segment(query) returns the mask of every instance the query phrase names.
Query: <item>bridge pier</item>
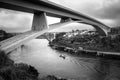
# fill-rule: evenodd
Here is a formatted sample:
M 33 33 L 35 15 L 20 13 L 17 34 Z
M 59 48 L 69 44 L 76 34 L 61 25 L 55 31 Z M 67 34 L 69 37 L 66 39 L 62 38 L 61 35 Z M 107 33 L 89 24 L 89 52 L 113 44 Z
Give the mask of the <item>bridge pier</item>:
M 46 13 L 42 12 L 36 12 L 38 13 L 34 13 L 33 21 L 32 26 L 32 30 L 35 31 L 40 31 L 44 29 L 47 29 L 48 27 L 46 15 Z
M 22 53 L 22 46 L 19 46 L 13 50 L 9 52 L 5 51 L 6 54 L 16 54 L 17 56 Z
M 92 25 L 98 32 L 101 36 L 107 36 L 107 32 L 105 31 L 101 28 L 99 27 L 101 26 L 93 25 Z
M 101 25 L 92 24 L 88 22 L 80 21 L 77 22 L 80 23 L 81 23 L 90 25 L 94 27 L 101 36 L 107 36 L 109 28 L 105 27 Z

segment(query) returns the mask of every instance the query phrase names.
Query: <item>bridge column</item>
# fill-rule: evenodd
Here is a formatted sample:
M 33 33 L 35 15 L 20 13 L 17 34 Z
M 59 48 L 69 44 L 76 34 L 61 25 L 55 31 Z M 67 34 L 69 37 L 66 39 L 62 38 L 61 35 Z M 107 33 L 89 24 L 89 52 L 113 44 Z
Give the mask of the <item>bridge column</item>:
M 44 29 L 47 29 L 48 28 L 46 16 L 46 13 L 42 12 L 36 12 L 38 13 L 34 13 L 33 21 L 32 26 L 32 30 L 35 31 L 40 31 Z
M 99 27 L 101 26 L 93 25 L 92 25 L 98 32 L 101 36 L 106 36 L 107 35 L 107 31 L 106 33 L 102 28 Z
M 72 19 L 70 18 L 64 18 L 66 17 L 62 18 L 61 19 L 60 23 L 72 21 Z

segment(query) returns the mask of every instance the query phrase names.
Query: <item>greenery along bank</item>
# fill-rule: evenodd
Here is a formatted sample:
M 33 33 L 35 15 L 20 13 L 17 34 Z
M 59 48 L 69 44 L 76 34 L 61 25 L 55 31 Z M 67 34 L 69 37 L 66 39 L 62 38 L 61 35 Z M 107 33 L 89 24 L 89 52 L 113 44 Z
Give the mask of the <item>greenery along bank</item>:
M 51 43 L 50 41 L 50 44 L 61 45 L 59 46 L 64 46 L 76 49 L 78 49 L 82 47 L 82 49 L 87 50 L 103 51 L 108 52 L 120 52 L 120 35 L 116 35 L 104 36 L 100 36 L 99 33 L 95 32 L 97 31 L 82 30 L 75 30 L 74 32 L 74 30 L 70 32 L 65 32 L 57 33 L 54 40 L 53 39 Z

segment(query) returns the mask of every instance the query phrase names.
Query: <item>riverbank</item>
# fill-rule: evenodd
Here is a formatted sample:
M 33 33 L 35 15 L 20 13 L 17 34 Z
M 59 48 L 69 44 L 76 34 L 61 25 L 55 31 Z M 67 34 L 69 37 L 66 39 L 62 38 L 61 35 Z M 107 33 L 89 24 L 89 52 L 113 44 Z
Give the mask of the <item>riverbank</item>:
M 57 50 L 69 53 L 70 54 L 78 56 L 83 56 L 87 55 L 91 56 L 104 58 L 115 59 L 119 59 L 120 57 L 120 53 L 113 52 L 115 53 L 111 52 L 107 52 L 94 50 L 87 50 L 81 47 L 76 48 L 76 47 L 71 46 L 67 46 L 63 45 L 57 43 L 49 42 L 49 46 L 54 49 Z
M 42 78 L 38 77 L 40 73 L 38 73 L 37 68 L 36 70 L 33 66 L 23 63 L 14 63 L 14 61 L 9 58 L 2 50 L 0 53 L 0 80 L 68 80 L 63 78 L 52 76 L 54 75 L 49 75 Z
M 117 52 L 115 53 L 119 52 L 120 52 L 120 36 L 119 34 L 117 35 L 101 36 L 101 34 L 100 36 L 98 32 L 94 31 L 82 30 L 84 31 L 78 30 L 79 31 L 75 30 L 77 31 L 67 32 L 62 32 L 58 34 L 56 34 L 55 39 L 51 42 L 59 45 L 63 45 L 63 46 L 76 48 L 81 47 L 84 49 L 89 50 L 99 51 L 108 52 L 114 52 L 112 53 Z
M 118 34 L 119 35 L 115 35 L 103 36 L 99 35 L 99 33 L 95 31 L 84 30 L 80 31 L 82 30 L 75 30 L 77 31 L 66 32 L 62 32 L 58 34 L 56 34 L 55 39 L 53 39 L 50 43 L 49 41 L 50 47 L 52 44 L 54 49 L 54 47 L 58 47 L 55 49 L 62 49 L 61 51 L 67 52 L 71 54 L 78 55 L 82 54 L 83 55 L 85 54 L 98 57 L 106 57 L 115 59 L 120 57 L 120 35 Z

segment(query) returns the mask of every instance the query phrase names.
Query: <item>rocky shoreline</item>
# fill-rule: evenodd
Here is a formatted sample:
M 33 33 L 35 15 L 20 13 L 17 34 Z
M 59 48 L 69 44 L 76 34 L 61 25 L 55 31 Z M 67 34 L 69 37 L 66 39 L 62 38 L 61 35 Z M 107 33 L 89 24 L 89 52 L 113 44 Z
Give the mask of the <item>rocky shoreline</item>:
M 0 80 L 69 80 L 71 79 L 67 79 L 61 78 L 51 75 L 46 76 L 42 78 L 38 77 L 40 73 L 32 66 L 24 63 L 14 63 L 14 61 L 9 58 L 5 53 L 6 52 L 0 51 Z
M 58 43 L 49 42 L 49 46 L 54 49 L 57 50 L 61 51 L 66 52 L 69 54 L 75 55 L 78 56 L 85 56 L 85 55 L 94 57 L 98 57 L 112 59 L 119 59 L 120 57 L 120 56 L 114 55 L 110 54 L 112 55 L 108 54 L 104 54 L 104 52 L 102 53 L 103 52 L 100 53 L 99 51 L 95 50 L 88 50 L 84 49 L 81 47 L 77 48 L 69 47 L 57 44 Z
M 56 34 L 54 39 L 50 42 L 49 43 L 50 46 L 55 49 L 58 50 L 66 52 L 70 54 L 79 56 L 80 55 L 87 55 L 92 56 L 105 58 L 118 59 L 120 58 L 120 36 L 119 34 L 114 36 L 112 35 L 107 36 L 103 36 L 99 35 L 100 34 L 96 31 L 82 30 L 75 30 L 68 32 L 64 32 L 58 33 Z

